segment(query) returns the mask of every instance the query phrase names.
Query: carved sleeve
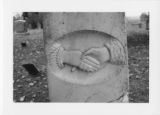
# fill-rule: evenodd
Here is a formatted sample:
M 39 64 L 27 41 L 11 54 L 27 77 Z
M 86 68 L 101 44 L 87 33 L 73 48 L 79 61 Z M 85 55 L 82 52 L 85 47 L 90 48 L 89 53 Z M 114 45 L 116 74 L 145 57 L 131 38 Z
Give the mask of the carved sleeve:
M 64 67 L 62 59 L 62 54 L 63 56 L 64 49 L 60 44 L 56 43 L 54 43 L 51 47 L 49 51 L 49 63 L 56 63 L 59 68 L 60 68 Z
M 114 64 L 126 64 L 125 50 L 121 42 L 115 38 L 110 39 L 109 41 L 105 43 L 105 47 L 108 49 L 110 56 L 110 62 Z

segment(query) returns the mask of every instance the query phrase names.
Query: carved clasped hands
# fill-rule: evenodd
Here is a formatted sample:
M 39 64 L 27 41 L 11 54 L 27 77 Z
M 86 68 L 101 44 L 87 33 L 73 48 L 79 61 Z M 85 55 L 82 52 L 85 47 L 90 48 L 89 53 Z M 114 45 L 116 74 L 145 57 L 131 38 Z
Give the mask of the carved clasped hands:
M 73 50 L 70 51 L 64 50 L 62 57 L 62 60 L 64 64 L 68 64 L 74 67 L 77 67 L 85 71 L 92 72 L 98 70 L 100 67 L 100 63 L 94 58 L 88 56 L 88 58 L 84 58 L 82 57 L 82 53 L 81 51 Z M 75 68 L 72 68 L 73 72 Z
M 90 56 L 85 55 L 83 56 L 82 52 L 78 50 L 65 50 L 60 44 L 56 43 L 51 47 L 50 56 L 50 61 L 54 61 L 57 65 L 59 68 L 63 68 L 65 63 L 66 64 L 73 66 L 72 70 L 74 71 L 76 67 L 80 68 L 80 69 L 88 72 L 92 72 L 98 70 L 100 68 L 100 64 L 98 60 Z
M 101 66 L 102 65 L 106 62 L 110 62 L 113 64 L 125 64 L 125 61 L 124 50 L 122 45 L 118 40 L 114 39 L 113 39 L 109 42 L 105 43 L 103 47 L 94 48 L 94 47 L 89 49 L 86 51 L 82 53 L 80 50 L 66 50 L 58 43 L 54 43 L 52 47 L 51 46 L 50 57 L 51 55 L 50 59 L 55 62 L 60 69 L 64 67 L 64 64 L 67 64 L 72 66 L 72 71 L 76 70 L 76 68 L 78 68 L 84 71 L 91 72 L 97 71 Z
M 88 61 L 91 57 L 96 59 L 100 64 L 100 65 L 104 63 L 110 59 L 110 55 L 106 47 L 101 47 L 99 48 L 91 48 L 84 53 L 84 58 L 82 59 L 88 59 Z

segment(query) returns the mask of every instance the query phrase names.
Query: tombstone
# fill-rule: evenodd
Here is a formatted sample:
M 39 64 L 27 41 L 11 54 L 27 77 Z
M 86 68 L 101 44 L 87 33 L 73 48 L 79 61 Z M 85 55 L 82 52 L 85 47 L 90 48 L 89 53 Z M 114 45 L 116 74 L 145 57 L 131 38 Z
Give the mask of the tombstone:
M 125 28 L 125 16 L 123 12 L 116 13 L 44 13 L 43 16 L 44 31 L 45 49 L 46 54 L 47 58 L 47 70 L 49 90 L 49 97 L 51 102 L 115 102 L 128 102 L 127 98 L 128 82 L 127 42 L 127 36 Z
M 26 33 L 27 31 L 27 24 L 25 20 L 16 20 L 18 21 L 14 21 L 14 31 L 17 33 Z

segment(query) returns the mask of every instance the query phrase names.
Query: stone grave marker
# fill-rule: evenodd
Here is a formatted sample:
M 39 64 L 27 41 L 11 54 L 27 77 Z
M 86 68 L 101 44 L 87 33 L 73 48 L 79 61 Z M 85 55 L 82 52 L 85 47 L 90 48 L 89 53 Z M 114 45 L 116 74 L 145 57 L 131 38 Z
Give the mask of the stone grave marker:
M 16 20 L 18 21 L 14 21 L 13 25 L 14 24 L 13 28 L 14 27 L 13 31 L 14 29 L 14 32 L 19 33 L 26 33 L 27 31 L 27 24 L 25 20 Z
M 45 50 L 47 58 L 47 68 L 49 91 L 49 97 L 51 102 L 127 102 L 128 79 L 127 44 L 127 36 L 125 28 L 125 15 L 123 12 L 107 13 L 83 13 L 80 12 L 76 13 L 43 13 L 43 23 L 45 46 Z

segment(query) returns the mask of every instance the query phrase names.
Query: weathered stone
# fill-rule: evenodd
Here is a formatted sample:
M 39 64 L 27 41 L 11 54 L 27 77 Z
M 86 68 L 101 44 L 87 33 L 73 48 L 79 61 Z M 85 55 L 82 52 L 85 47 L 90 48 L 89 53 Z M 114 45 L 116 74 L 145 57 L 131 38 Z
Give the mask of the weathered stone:
M 124 13 L 44 13 L 44 35 L 46 50 L 47 57 L 48 61 L 47 68 L 49 87 L 49 91 L 50 101 L 57 102 L 122 102 L 127 93 L 128 83 L 128 75 L 127 56 L 125 23 Z

